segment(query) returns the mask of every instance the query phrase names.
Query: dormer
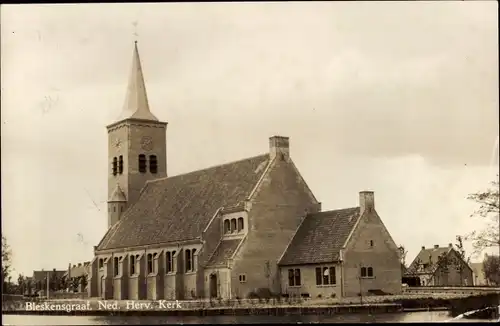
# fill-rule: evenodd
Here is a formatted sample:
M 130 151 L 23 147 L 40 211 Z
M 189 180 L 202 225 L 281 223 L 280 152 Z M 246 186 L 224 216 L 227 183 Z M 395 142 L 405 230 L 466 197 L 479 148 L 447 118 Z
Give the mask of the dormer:
M 228 208 L 223 209 L 221 213 L 222 214 L 221 221 L 222 235 L 223 239 L 232 239 L 244 237 L 248 232 L 248 213 L 246 209 L 244 203 L 236 206 Z

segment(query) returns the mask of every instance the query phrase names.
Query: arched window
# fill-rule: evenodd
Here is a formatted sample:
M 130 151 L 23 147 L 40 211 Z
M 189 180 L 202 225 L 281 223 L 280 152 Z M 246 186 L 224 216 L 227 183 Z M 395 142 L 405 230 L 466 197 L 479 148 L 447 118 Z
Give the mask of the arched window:
M 123 156 L 121 155 L 119 156 L 118 165 L 118 172 L 119 174 L 123 174 L 123 168 L 124 170 L 123 163 Z
M 244 219 L 241 217 L 239 217 L 238 220 L 238 232 L 241 232 L 244 228 Z
M 231 229 L 230 231 L 230 222 L 227 218 L 225 221 L 224 219 L 224 233 L 230 233 Z
M 231 232 L 236 232 L 237 228 L 237 222 L 235 218 L 234 218 L 232 219 L 231 220 Z
M 191 251 L 188 248 L 185 252 L 185 261 L 186 267 L 185 265 L 186 272 L 190 272 L 192 269 Z
M 99 259 L 99 268 L 101 268 L 99 269 L 104 268 L 104 263 L 103 265 L 104 261 L 101 257 L 101 259 Z
M 114 257 L 114 276 L 118 276 L 119 274 L 119 259 L 118 257 Z
M 146 164 L 147 166 L 146 157 L 144 154 L 140 154 L 138 158 L 139 168 L 139 172 L 142 173 L 146 173 Z
M 158 171 L 158 166 L 157 159 L 156 155 L 150 155 L 149 160 L 150 158 L 150 163 L 149 161 L 150 167 L 150 171 L 152 174 L 156 174 Z
M 131 256 L 130 257 L 130 275 L 135 275 L 136 259 L 137 258 L 133 255 Z
M 152 254 L 148 254 L 147 257 L 147 262 L 148 274 L 154 273 L 153 272 L 153 256 Z
M 115 157 L 113 158 L 112 169 L 112 174 L 116 176 L 117 175 L 118 163 L 117 158 Z

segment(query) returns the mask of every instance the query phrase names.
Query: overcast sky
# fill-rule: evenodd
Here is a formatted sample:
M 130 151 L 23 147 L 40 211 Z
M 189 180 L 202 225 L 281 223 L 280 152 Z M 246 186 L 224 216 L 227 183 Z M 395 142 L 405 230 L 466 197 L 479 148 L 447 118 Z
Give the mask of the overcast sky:
M 476 207 L 464 197 L 489 185 L 499 167 L 494 150 L 498 132 L 498 2 L 388 2 L 216 3 L 19 5 L 1 6 L 2 231 L 11 243 L 15 270 L 31 274 L 32 269 L 66 268 L 68 264 L 91 260 L 94 246 L 99 242 L 107 227 L 107 133 L 105 127 L 119 116 L 124 101 L 136 29 L 151 109 L 159 119 L 167 121 L 168 173 L 173 175 L 268 152 L 268 137 L 277 134 L 290 137 L 291 156 L 325 210 L 357 206 L 359 190 L 374 190 L 377 210 L 397 243 L 407 246 L 411 261 L 422 245 L 446 244 L 480 224 L 469 216 Z

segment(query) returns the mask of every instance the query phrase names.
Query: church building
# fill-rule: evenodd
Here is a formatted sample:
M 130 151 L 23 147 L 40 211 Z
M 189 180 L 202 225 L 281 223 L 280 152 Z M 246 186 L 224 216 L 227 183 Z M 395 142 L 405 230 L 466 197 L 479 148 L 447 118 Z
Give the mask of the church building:
M 401 291 L 401 271 L 397 247 L 375 211 L 373 192 L 360 192 L 360 207 L 340 211 L 321 212 L 321 205 L 308 186 L 291 159 L 289 137 L 270 136 L 268 152 L 252 157 L 180 175 L 167 176 L 166 123 L 160 120 L 150 111 L 137 44 L 134 48 L 132 67 L 124 108 L 119 119 L 108 126 L 108 228 L 102 239 L 94 249 L 94 258 L 90 264 L 88 286 L 89 296 L 110 299 L 142 300 L 146 299 L 243 298 L 260 289 L 267 289 L 276 294 L 296 293 L 308 296 L 354 296 L 358 293 L 376 289 L 396 294 Z

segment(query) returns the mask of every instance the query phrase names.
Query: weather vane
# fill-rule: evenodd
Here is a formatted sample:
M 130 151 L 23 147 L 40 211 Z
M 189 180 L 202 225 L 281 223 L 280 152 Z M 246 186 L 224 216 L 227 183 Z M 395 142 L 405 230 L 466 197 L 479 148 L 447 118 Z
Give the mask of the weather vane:
M 137 29 L 138 21 L 135 21 L 132 23 L 134 27 L 134 31 L 133 35 L 135 36 L 135 43 L 137 43 L 138 35 Z

